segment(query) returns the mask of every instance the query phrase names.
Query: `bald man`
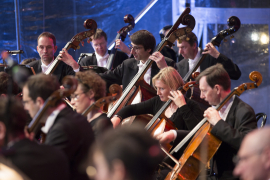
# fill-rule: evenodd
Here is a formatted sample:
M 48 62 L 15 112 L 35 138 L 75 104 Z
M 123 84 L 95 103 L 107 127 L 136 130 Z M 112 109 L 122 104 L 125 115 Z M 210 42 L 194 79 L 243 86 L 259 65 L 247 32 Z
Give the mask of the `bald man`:
M 269 180 L 270 178 L 270 128 L 269 126 L 261 129 L 255 130 L 250 133 L 244 138 L 237 156 L 235 159 L 235 161 L 237 164 L 234 170 L 234 175 L 239 177 L 240 179 L 247 180 Z

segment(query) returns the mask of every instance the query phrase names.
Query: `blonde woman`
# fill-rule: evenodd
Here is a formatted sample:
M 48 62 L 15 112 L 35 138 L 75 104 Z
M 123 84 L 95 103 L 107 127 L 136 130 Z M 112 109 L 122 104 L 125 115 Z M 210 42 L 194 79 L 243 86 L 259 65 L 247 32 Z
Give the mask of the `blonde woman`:
M 169 107 L 165 111 L 165 116 L 171 120 L 175 125 L 178 129 L 189 130 L 193 129 L 200 120 L 203 119 L 203 112 L 200 107 L 195 101 L 185 98 L 183 94 L 177 89 L 185 84 L 184 83 L 181 77 L 178 72 L 174 68 L 170 67 L 166 67 L 161 70 L 156 76 L 154 76 L 152 80 L 154 87 L 157 91 L 157 96 L 150 99 L 141 103 L 127 106 L 120 110 L 111 120 L 115 128 L 121 121 L 121 120 L 126 118 L 130 116 L 144 114 L 150 114 L 155 115 L 159 111 L 166 101 L 170 99 L 173 101 Z

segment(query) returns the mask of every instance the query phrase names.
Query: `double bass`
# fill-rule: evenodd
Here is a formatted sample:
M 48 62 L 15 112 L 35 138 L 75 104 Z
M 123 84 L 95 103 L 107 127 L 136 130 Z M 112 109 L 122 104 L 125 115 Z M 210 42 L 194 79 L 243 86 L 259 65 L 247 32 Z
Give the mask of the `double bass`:
M 125 23 L 129 23 L 128 25 L 120 29 L 114 41 L 118 39 L 122 39 L 120 40 L 124 41 L 127 35 L 127 33 L 131 31 L 135 26 L 135 21 L 132 15 L 128 14 L 124 16 L 124 21 Z M 114 68 L 116 67 L 113 67 L 113 63 L 117 52 L 117 49 L 115 47 L 115 42 L 114 45 L 109 56 L 106 67 L 109 71 L 110 70 Z
M 207 118 L 204 118 L 176 147 L 169 153 L 164 150 L 164 151 L 176 164 L 172 170 L 167 176 L 164 180 L 173 180 L 177 179 L 182 180 L 186 179 L 191 180 L 195 180 L 198 176 L 201 171 L 205 168 L 207 163 L 214 155 L 218 149 L 222 142 L 222 141 L 217 138 L 211 134 L 212 126 L 207 120 Z M 232 90 L 220 103 L 215 109 L 219 111 L 234 95 L 240 96 L 244 91 L 251 89 L 257 88 L 262 82 L 262 75 L 256 71 L 252 71 L 249 76 L 250 80 L 255 83 L 244 83 L 237 87 Z M 171 154 L 178 151 L 186 142 L 191 140 L 183 154 L 179 160 L 175 159 Z M 192 139 L 190 138 L 194 135 Z
M 86 29 L 90 29 L 87 31 L 85 31 L 77 34 L 66 44 L 64 48 L 68 51 L 71 48 L 75 50 L 79 49 L 80 48 L 79 46 L 81 42 L 83 46 L 83 40 L 87 38 L 88 38 L 87 42 L 90 43 L 91 39 L 92 41 L 91 36 L 95 33 L 97 28 L 97 24 L 94 20 L 90 19 L 88 19 L 84 21 L 84 26 Z M 50 66 L 46 71 L 45 73 L 46 75 L 51 74 L 53 73 L 58 65 L 61 61 L 57 59 L 61 56 L 59 54 Z
M 152 89 L 154 89 L 144 81 L 144 76 L 147 71 L 151 66 L 153 62 L 153 61 L 149 59 L 145 62 L 145 66 L 136 74 L 132 80 L 125 89 L 122 95 L 112 109 L 108 112 L 107 117 L 111 118 L 123 107 L 127 105 L 131 104 L 137 93 L 141 90 L 143 95 L 143 91 L 145 88 L 147 92 L 152 91 L 153 95 L 154 93 Z M 167 45 L 173 46 L 172 45 L 177 38 L 186 34 L 192 31 L 195 25 L 195 20 L 193 16 L 189 15 L 190 11 L 191 10 L 187 7 L 185 11 L 184 11 L 170 30 L 169 32 L 156 49 L 155 52 L 157 51 L 161 51 L 164 46 Z M 179 28 L 177 27 L 182 23 L 183 25 L 187 25 L 187 27 Z
M 241 25 L 241 22 L 239 18 L 235 16 L 232 16 L 228 18 L 227 23 L 229 27 L 228 29 L 222 30 L 214 37 L 211 39 L 210 43 L 211 43 L 215 46 L 219 47 L 224 38 L 237 32 L 239 29 Z M 200 99 L 200 91 L 197 87 L 193 87 L 191 90 L 191 93 L 188 93 L 187 96 L 194 100 L 198 102 L 203 109 L 207 109 L 209 106 L 209 104 L 205 101 L 202 99 Z M 206 58 L 207 54 L 202 54 L 202 55 L 199 60 L 194 66 L 193 68 L 189 70 L 187 74 L 183 77 L 184 82 L 186 82 L 190 80 L 195 78 L 192 78 L 192 73 L 196 71 L 204 60 Z

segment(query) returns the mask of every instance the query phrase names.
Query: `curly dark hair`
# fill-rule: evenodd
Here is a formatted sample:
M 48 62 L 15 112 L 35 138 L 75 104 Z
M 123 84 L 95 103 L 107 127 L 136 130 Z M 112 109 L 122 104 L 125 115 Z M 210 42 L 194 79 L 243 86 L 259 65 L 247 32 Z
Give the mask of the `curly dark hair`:
M 77 72 L 75 76 L 78 80 L 79 84 L 82 84 L 83 90 L 84 92 L 88 92 L 91 88 L 92 92 L 93 90 L 94 96 L 95 101 L 105 96 L 106 94 L 106 83 L 99 75 L 92 71 L 85 71 L 83 72 Z

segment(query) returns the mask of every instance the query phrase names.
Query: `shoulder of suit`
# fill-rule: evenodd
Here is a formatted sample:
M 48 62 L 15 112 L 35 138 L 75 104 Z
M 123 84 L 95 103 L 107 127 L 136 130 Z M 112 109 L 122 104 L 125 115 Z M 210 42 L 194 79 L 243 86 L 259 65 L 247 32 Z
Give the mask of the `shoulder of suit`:
M 33 67 L 39 64 L 40 63 L 41 65 L 41 60 L 37 60 L 30 63 L 26 65 L 29 65 L 27 66 Z

